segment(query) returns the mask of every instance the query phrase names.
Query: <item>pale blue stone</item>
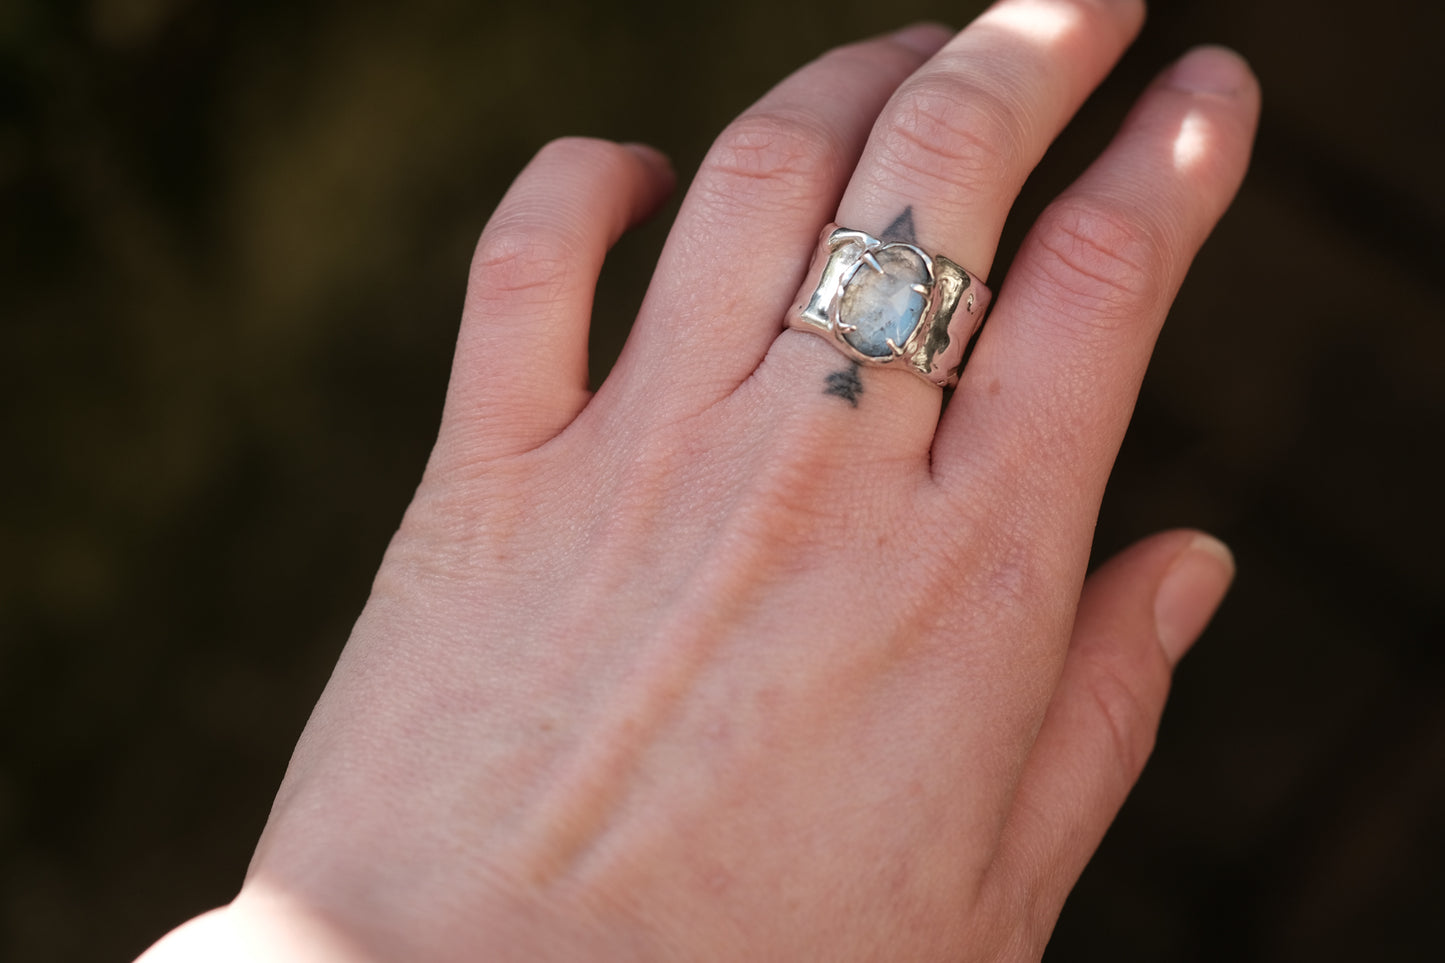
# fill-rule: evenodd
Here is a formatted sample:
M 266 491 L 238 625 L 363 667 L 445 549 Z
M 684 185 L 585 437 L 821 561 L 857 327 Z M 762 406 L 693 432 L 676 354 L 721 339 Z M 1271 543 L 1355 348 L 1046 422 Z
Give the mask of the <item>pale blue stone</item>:
M 882 272 L 865 263 L 860 264 L 844 290 L 839 307 L 839 320 L 845 324 L 855 326 L 857 330 L 843 335 L 846 341 L 865 356 L 885 358 L 892 354 L 887 342 L 890 338 L 900 348 L 916 327 L 927 305 L 927 295 L 914 289 L 915 285 L 928 285 L 928 271 L 921 257 L 913 250 L 900 246 L 884 246 L 873 253 Z

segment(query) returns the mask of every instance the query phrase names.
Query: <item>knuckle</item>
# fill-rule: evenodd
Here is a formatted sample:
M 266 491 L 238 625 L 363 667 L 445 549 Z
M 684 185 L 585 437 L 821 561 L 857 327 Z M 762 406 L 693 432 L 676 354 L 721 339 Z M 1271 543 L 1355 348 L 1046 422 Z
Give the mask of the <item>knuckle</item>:
M 998 183 L 1009 180 L 1018 163 L 1022 138 L 1017 111 L 982 88 L 951 77 L 936 76 L 916 81 L 888 106 L 880 130 L 881 159 L 889 174 L 904 177 L 926 189 L 936 189 L 941 180 L 952 188 L 997 190 Z
M 528 182 L 527 190 L 510 193 L 479 239 L 471 264 L 471 296 L 486 302 L 499 300 L 550 302 L 560 297 L 578 266 L 589 262 L 589 224 L 579 222 L 579 211 L 591 205 L 578 204 L 579 196 L 594 193 L 601 185 L 613 183 L 625 162 L 625 150 L 612 142 L 586 137 L 563 137 L 548 142 L 538 152 L 517 183 Z
M 378 590 L 385 577 L 416 583 L 452 583 L 476 574 L 478 566 L 502 556 L 525 560 L 527 553 L 519 548 L 519 534 L 532 530 L 525 484 L 519 484 L 526 473 L 523 461 L 481 457 L 464 449 L 451 451 L 428 470 L 411 505 L 407 509 L 396 537 L 387 548 L 385 562 L 378 576 Z
M 750 213 L 760 209 L 804 205 L 818 196 L 817 185 L 841 177 L 842 152 L 834 134 L 813 118 L 801 113 L 774 110 L 749 112 L 732 123 L 714 145 L 703 162 L 696 182 L 699 188 L 728 207 L 742 206 Z
M 1041 219 L 1036 236 L 1035 270 L 1049 299 L 1070 310 L 1076 320 L 1106 327 L 1134 318 L 1140 310 L 1154 306 L 1161 297 L 1169 267 L 1166 249 L 1144 222 L 1098 204 L 1076 201 L 1060 202 L 1049 209 Z
M 1102 659 L 1094 659 L 1088 676 L 1087 693 L 1107 736 L 1109 754 L 1115 762 L 1117 772 L 1130 785 L 1142 770 L 1154 746 L 1157 713 L 1137 683 L 1132 682 L 1118 669 Z
M 470 273 L 469 298 L 486 303 L 504 300 L 551 301 L 559 297 L 573 268 L 576 240 L 566 231 L 538 222 L 523 222 L 519 219 L 490 226 L 484 231 L 473 256 Z

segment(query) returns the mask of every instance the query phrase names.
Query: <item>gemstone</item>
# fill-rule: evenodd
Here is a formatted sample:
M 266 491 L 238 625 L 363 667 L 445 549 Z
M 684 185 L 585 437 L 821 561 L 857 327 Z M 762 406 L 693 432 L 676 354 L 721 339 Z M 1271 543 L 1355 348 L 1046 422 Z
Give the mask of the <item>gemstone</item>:
M 838 317 L 843 324 L 856 327 L 856 331 L 847 331 L 842 335 L 850 345 L 863 354 L 875 358 L 886 358 L 892 355 L 888 340 L 901 347 L 917 326 L 927 305 L 927 295 L 915 288 L 929 286 L 928 269 L 919 253 L 903 245 L 886 245 L 872 252 L 878 268 L 864 261 L 859 264 L 847 283 L 839 304 Z

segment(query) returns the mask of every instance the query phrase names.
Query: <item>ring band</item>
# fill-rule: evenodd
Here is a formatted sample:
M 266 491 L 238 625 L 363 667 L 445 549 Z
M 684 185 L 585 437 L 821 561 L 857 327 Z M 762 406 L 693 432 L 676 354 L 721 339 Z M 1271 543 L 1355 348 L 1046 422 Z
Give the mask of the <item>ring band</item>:
M 944 256 L 930 255 L 909 242 L 886 242 L 868 234 L 830 224 L 822 232 L 819 247 L 786 326 L 826 336 L 842 353 L 862 365 L 899 365 L 938 386 L 956 385 L 966 346 L 981 325 L 992 296 L 988 288 L 966 270 Z

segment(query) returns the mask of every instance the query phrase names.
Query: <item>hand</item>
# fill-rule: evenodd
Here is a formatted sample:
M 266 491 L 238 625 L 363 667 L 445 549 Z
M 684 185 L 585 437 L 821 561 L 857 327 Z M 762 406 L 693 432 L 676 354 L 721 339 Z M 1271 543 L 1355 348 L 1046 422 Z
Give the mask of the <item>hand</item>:
M 1149 538 L 1084 579 L 1097 507 L 1155 338 L 1184 271 L 1242 179 L 1258 107 L 1256 84 L 1234 54 L 1194 51 L 1146 91 L 1109 149 L 1033 225 L 952 399 L 906 371 L 855 367 L 822 338 L 779 328 L 826 222 L 905 236 L 987 278 L 1006 212 L 1032 166 L 1141 26 L 1142 4 L 1128 0 L 1002 0 L 958 36 L 925 26 L 833 51 L 789 77 L 721 135 L 689 190 L 622 358 L 594 397 L 586 387 L 586 333 L 595 280 L 608 245 L 662 203 L 672 179 L 651 149 L 572 139 L 546 146 L 506 195 L 478 243 L 440 435 L 416 497 L 384 559 L 371 599 L 300 742 L 238 900 L 172 933 L 146 959 L 525 960 L 554 959 L 1025 959 L 1040 955 L 1063 901 L 1147 758 L 1174 664 L 1202 630 L 1233 574 L 1227 551 L 1209 537 L 1182 530 Z

